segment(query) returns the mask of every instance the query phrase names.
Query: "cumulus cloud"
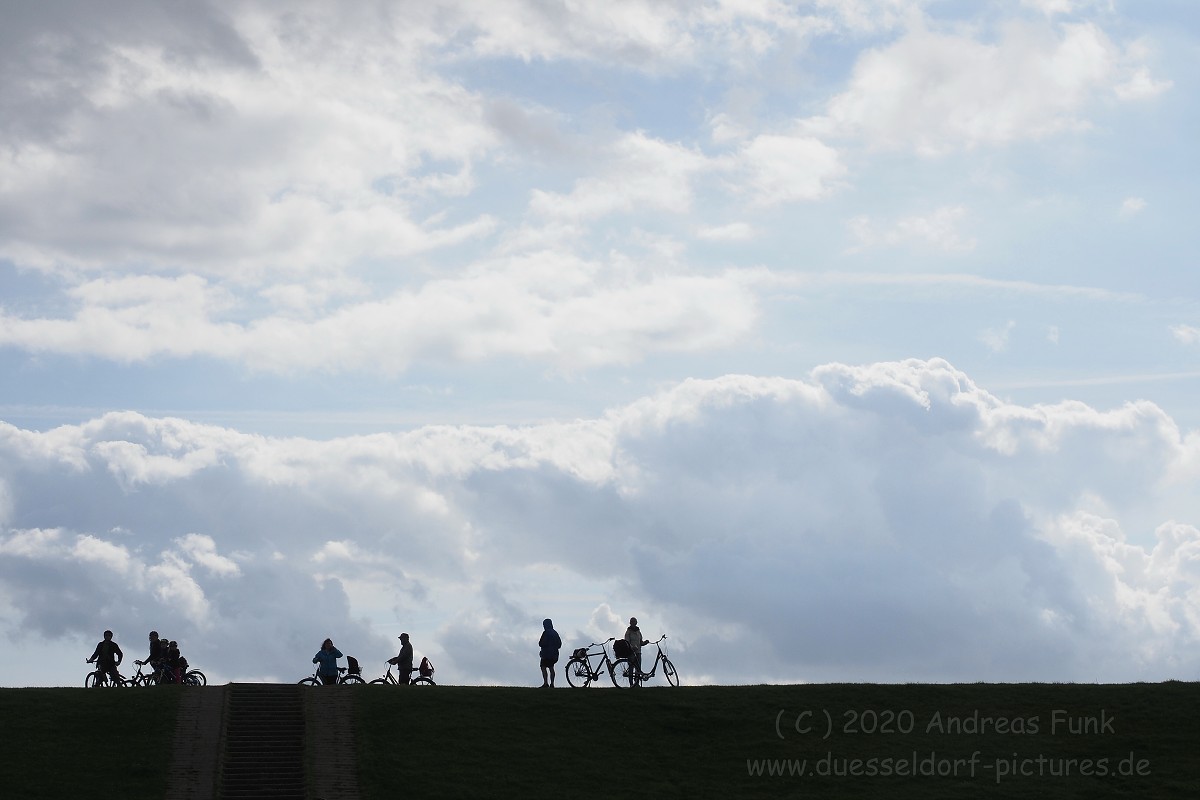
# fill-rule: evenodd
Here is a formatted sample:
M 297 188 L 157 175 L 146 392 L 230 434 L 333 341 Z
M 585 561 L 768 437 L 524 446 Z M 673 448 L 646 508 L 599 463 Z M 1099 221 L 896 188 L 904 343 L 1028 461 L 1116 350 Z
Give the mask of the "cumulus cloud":
M 1086 108 L 1106 88 L 1132 100 L 1139 88 L 1154 85 L 1138 59 L 1140 50 L 1128 55 L 1093 23 L 1076 23 L 1053 26 L 1010 23 L 1003 27 L 994 41 L 983 41 L 967 34 L 939 32 L 919 24 L 894 43 L 864 53 L 856 63 L 847 88 L 830 101 L 823 115 L 806 120 L 805 127 L 819 136 L 853 136 L 878 149 L 911 149 L 928 156 L 983 146 L 995 146 L 1088 127 Z
M 0 425 L 0 474 L 10 507 L 0 533 L 0 591 L 9 606 L 8 625 L 27 653 L 52 639 L 88 639 L 107 626 L 129 637 L 153 626 L 187 644 L 189 658 L 223 680 L 266 675 L 295 679 L 326 634 L 366 662 L 391 656 L 396 633 L 407 629 L 451 683 L 526 683 L 541 618 L 552 615 L 572 646 L 619 632 L 614 621 L 635 613 L 649 633 L 668 632 L 677 663 L 687 680 L 1116 680 L 1193 678 L 1200 647 L 1200 598 L 1195 591 L 1197 505 L 1167 490 L 1196 477 L 1197 443 L 1148 402 L 1102 411 L 1076 402 L 1028 407 L 1002 401 L 942 360 L 855 365 L 829 364 L 800 379 L 738 375 L 684 382 L 588 421 L 528 427 L 438 427 L 325 441 L 274 439 L 178 420 L 121 414 L 41 433 Z M 1147 501 L 1163 517 L 1145 527 Z

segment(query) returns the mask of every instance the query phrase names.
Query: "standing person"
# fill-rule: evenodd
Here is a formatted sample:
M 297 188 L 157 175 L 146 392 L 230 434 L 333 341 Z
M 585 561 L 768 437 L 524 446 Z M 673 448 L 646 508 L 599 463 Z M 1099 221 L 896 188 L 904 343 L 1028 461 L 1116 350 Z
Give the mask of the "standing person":
M 318 676 L 324 685 L 332 685 L 337 683 L 338 674 L 337 659 L 342 658 L 343 654 L 334 645 L 331 639 L 327 638 L 323 642 L 321 648 L 312 659 L 313 664 L 318 664 Z
M 401 648 L 397 656 L 387 660 L 387 663 L 396 665 L 398 670 L 397 679 L 400 685 L 409 685 L 413 662 L 413 648 L 409 639 L 409 635 L 405 632 L 398 637 L 401 642 Z
M 631 667 L 631 686 L 641 686 L 641 650 L 642 646 L 649 643 L 642 635 L 636 617 L 631 617 L 624 638 L 630 648 L 629 662 Z
M 182 676 L 180 666 L 181 656 L 177 641 L 172 640 L 168 642 L 166 650 L 166 664 L 173 683 L 178 684 L 182 683 Z
M 117 668 L 123 660 L 123 653 L 120 647 L 113 639 L 114 633 L 110 630 L 104 630 L 103 635 L 103 640 L 98 643 L 91 657 L 87 659 L 87 663 L 97 663 L 97 669 L 111 681 L 116 683 L 120 680 Z
M 554 630 L 552 620 L 548 618 L 543 621 L 543 632 L 538 642 L 540 650 L 540 664 L 543 681 L 542 688 L 554 688 L 555 672 L 554 664 L 557 662 L 562 644 L 561 638 L 558 633 Z
M 159 662 L 165 658 L 165 642 L 161 640 L 157 631 L 150 631 L 148 636 L 149 642 L 149 656 L 143 661 L 139 661 L 135 660 L 135 664 L 142 665 L 142 664 L 149 665 L 155 674 L 159 668 Z

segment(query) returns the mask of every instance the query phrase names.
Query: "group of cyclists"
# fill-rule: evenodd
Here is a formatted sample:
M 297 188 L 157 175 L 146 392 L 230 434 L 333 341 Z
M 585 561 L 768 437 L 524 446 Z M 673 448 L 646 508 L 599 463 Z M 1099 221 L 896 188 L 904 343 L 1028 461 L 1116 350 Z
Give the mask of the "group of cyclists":
M 184 682 L 184 676 L 190 671 L 187 659 L 181 655 L 177 642 L 161 637 L 156 630 L 148 633 L 149 645 L 149 656 L 144 660 L 134 660 L 138 666 L 149 665 L 152 671 L 152 681 L 159 684 Z M 123 652 L 115 640 L 111 630 L 105 630 L 102 639 L 86 662 L 96 664 L 95 679 L 90 685 L 122 685 L 126 681 L 117 670 L 123 660 Z

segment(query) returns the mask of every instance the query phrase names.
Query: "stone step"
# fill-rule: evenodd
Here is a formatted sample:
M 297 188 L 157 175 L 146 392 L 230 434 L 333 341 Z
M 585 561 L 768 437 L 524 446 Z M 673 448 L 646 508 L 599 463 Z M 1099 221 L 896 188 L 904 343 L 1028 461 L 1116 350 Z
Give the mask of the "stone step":
M 230 800 L 245 798 L 273 798 L 277 800 L 303 800 L 307 788 L 304 771 L 305 739 L 305 720 L 301 687 L 288 685 L 230 685 L 225 720 L 225 753 L 222 766 L 221 797 Z

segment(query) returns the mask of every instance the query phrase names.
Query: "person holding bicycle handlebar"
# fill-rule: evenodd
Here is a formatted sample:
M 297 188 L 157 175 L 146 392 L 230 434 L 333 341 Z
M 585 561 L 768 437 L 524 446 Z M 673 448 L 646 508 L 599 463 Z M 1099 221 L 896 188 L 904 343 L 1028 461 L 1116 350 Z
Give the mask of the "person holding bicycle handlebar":
M 98 643 L 91 657 L 85 659 L 87 663 L 97 663 L 97 672 L 103 673 L 112 683 L 120 683 L 121 679 L 118 673 L 117 668 L 123 660 L 123 653 L 120 647 L 113 639 L 114 633 L 110 630 L 104 630 L 103 635 L 103 640 Z
M 401 648 L 397 656 L 387 660 L 387 663 L 396 665 L 398 670 L 398 674 L 397 678 L 400 685 L 409 685 L 413 668 L 413 648 L 409 640 L 409 634 L 405 632 L 398 637 L 401 642 Z
M 627 630 L 624 637 L 630 648 L 630 654 L 628 660 L 631 667 L 631 686 L 637 687 L 641 685 L 641 649 L 643 645 L 649 644 L 649 641 L 644 639 L 638 626 L 636 617 L 631 617 Z

